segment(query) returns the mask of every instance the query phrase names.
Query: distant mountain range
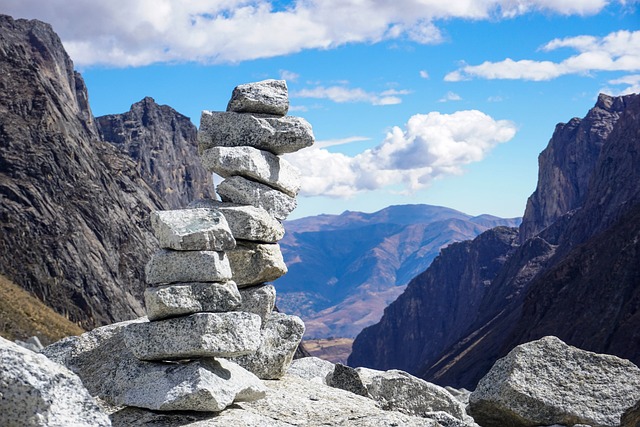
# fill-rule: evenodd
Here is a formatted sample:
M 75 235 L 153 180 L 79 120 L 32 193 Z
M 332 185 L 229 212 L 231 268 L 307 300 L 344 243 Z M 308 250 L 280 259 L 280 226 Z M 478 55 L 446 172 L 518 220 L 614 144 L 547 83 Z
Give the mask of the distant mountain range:
M 399 368 L 444 385 L 472 388 L 497 360 L 517 345 L 549 335 L 555 335 L 569 344 L 595 352 L 615 354 L 640 365 L 640 94 L 619 97 L 600 95 L 596 104 L 582 120 L 577 118 L 557 126 L 548 146 L 540 156 L 538 187 L 530 198 L 519 230 L 500 227 L 487 231 L 471 241 L 452 244 L 441 253 L 427 270 L 411 281 L 403 294 L 386 309 L 380 322 L 367 328 L 355 339 L 348 363 L 353 366 L 366 366 L 380 369 Z
M 487 215 L 474 217 L 449 208 L 417 204 L 392 206 L 373 213 L 345 212 L 340 215 L 321 215 L 285 222 L 286 235 L 280 243 L 289 272 L 275 283 L 278 289 L 278 306 L 284 311 L 302 316 L 307 328 L 304 338 L 354 337 L 365 327 L 379 321 L 385 307 L 400 295 L 409 281 L 428 267 L 443 247 L 455 242 L 471 239 L 490 228 L 501 225 L 512 227 L 519 225 L 519 219 L 503 219 Z

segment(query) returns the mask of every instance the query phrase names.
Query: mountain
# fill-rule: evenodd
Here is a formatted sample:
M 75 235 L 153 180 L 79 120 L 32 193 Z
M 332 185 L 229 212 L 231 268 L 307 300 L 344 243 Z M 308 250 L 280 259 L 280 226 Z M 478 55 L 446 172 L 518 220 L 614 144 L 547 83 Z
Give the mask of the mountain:
M 166 105 L 159 105 L 150 97 L 146 97 L 142 100 L 133 104 L 128 112 L 97 117 L 96 122 L 102 139 L 112 144 L 135 161 L 137 170 L 149 186 L 166 201 L 169 208 L 173 209 L 184 208 L 193 200 L 214 197 L 211 176 L 201 165 L 197 150 L 197 129 L 190 119 Z
M 600 95 L 595 106 L 584 119 L 575 119 L 557 126 L 546 150 L 541 154 L 538 187 L 530 199 L 519 230 L 499 228 L 487 231 L 472 241 L 455 244 L 444 250 L 428 270 L 411 281 L 404 293 L 386 309 L 381 322 L 364 330 L 355 340 L 348 364 L 382 369 L 401 368 L 437 383 L 472 388 L 496 361 L 517 345 L 547 335 L 555 335 L 569 344 L 593 351 L 615 354 L 640 364 L 640 186 L 640 95 L 614 97 Z
M 486 215 L 475 217 L 448 208 L 425 205 L 402 205 L 389 207 L 373 213 L 364 213 L 347 211 L 340 215 L 321 215 L 285 222 L 286 234 L 280 244 L 289 272 L 277 281 L 279 307 L 304 319 L 307 328 L 305 338 L 354 337 L 365 327 L 379 321 L 383 309 L 401 293 L 410 279 L 427 268 L 442 248 L 453 242 L 471 239 L 491 227 L 502 225 L 517 226 L 519 219 L 503 219 Z
M 204 191 L 206 173 L 176 161 L 177 167 L 167 167 L 166 162 L 183 155 L 191 163 L 196 147 L 194 128 L 185 117 L 148 99 L 134 105 L 129 113 L 95 119 L 91 111 L 86 87 L 51 26 L 36 20 L 15 20 L 8 16 L 0 17 L 0 273 L 70 320 L 86 329 L 143 315 L 144 266 L 158 243 L 150 231 L 149 212 L 182 203 L 176 192 L 198 198 Z M 101 134 L 111 142 L 102 141 Z

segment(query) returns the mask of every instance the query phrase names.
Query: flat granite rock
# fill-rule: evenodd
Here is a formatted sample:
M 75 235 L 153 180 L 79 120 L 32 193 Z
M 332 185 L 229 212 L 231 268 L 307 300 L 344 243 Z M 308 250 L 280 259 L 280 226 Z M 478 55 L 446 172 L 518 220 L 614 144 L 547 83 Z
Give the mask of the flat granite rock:
M 241 241 L 237 241 L 236 248 L 227 252 L 227 256 L 230 262 L 233 279 L 239 288 L 263 283 L 273 281 L 287 273 L 287 268 L 278 244 L 265 244 Z
M 158 239 L 161 248 L 185 251 L 222 251 L 235 247 L 235 241 L 226 219 L 221 212 L 211 209 L 199 208 L 195 209 L 188 209 L 161 211 L 154 211 L 151 215 L 151 223 L 155 234 Z
M 238 356 L 255 352 L 261 344 L 260 334 L 261 318 L 253 313 L 237 312 L 225 313 L 197 313 L 192 315 L 145 323 L 134 323 L 127 326 L 124 330 L 124 336 L 126 345 L 139 360 L 176 360 L 197 357 L 229 357 Z
M 284 220 L 296 208 L 297 204 L 296 199 L 280 191 L 261 183 L 255 182 L 239 176 L 232 176 L 224 180 L 217 186 L 216 191 L 224 202 L 228 202 L 242 204 L 247 204 L 264 209 L 272 216 L 279 220 Z
M 232 233 L 235 239 L 267 243 L 274 243 L 280 240 L 284 237 L 285 231 L 283 225 L 265 210 L 254 206 L 230 203 L 220 201 L 211 199 L 200 199 L 190 203 L 188 207 L 216 208 L 226 217 Z
M 210 148 L 218 146 L 231 147 L 248 146 L 267 151 L 277 155 L 294 152 L 312 145 L 314 141 L 314 137 L 311 126 L 304 118 L 289 116 L 282 117 L 265 115 L 258 115 L 230 112 L 217 112 L 203 111 L 198 134 L 199 152 L 201 153 Z
M 146 275 L 146 283 L 150 285 L 189 282 L 224 282 L 230 280 L 232 276 L 229 261 L 224 252 L 210 251 L 178 251 L 161 249 L 152 256 L 145 269 Z
M 237 310 L 256 314 L 260 316 L 262 320 L 262 327 L 264 328 L 274 308 L 276 299 L 276 291 L 274 286 L 270 284 L 262 284 L 260 285 L 252 286 L 241 288 L 239 292 L 241 296 L 241 303 Z
M 479 382 L 476 389 L 470 396 L 469 414 L 483 427 L 549 425 L 558 424 L 565 425 L 584 424 L 602 427 L 617 427 L 624 412 L 640 399 L 640 369 L 630 361 L 610 355 L 592 353 L 567 345 L 556 337 L 549 336 L 517 346 L 503 358 L 498 360 L 487 374 Z
M 242 298 L 234 281 L 228 281 L 223 283 L 205 283 L 201 282 L 173 284 L 147 288 L 144 294 L 145 304 L 148 318 L 152 321 L 200 312 L 223 312 L 232 311 L 241 306 Z
M 198 411 L 219 412 L 235 402 L 258 400 L 266 395 L 266 388 L 256 376 L 234 363 L 224 359 L 205 358 L 185 363 L 164 363 L 139 361 L 134 358 L 123 358 L 118 366 L 115 380 L 120 386 L 120 392 L 115 400 L 116 405 L 132 406 L 162 411 Z
M 295 376 L 323 384 L 327 384 L 327 379 L 335 371 L 335 364 L 326 360 L 315 357 L 304 357 L 302 358 L 293 360 L 287 371 L 287 375 L 291 375 Z
M 282 116 L 286 115 L 289 107 L 288 90 L 287 85 L 285 80 L 278 80 L 270 79 L 257 82 L 239 85 L 233 90 L 232 96 L 227 107 L 227 111 L 242 113 L 255 113 L 270 114 Z
M 277 379 L 284 376 L 292 361 L 295 352 L 302 338 L 305 329 L 303 321 L 299 317 L 274 312 L 270 316 L 265 326 L 261 332 L 261 343 L 256 352 L 242 356 L 236 357 L 230 359 L 262 379 Z
M 203 166 L 208 170 L 225 178 L 236 175 L 260 182 L 285 193 L 292 197 L 296 196 L 300 188 L 301 182 L 300 172 L 290 163 L 284 159 L 269 152 L 246 146 L 240 147 L 215 147 L 205 150 L 201 157 Z
M 33 426 L 56 426 L 101 427 L 112 426 L 106 413 L 102 412 L 83 384 L 80 378 L 68 369 L 43 356 L 0 337 L 0 425 L 4 427 Z

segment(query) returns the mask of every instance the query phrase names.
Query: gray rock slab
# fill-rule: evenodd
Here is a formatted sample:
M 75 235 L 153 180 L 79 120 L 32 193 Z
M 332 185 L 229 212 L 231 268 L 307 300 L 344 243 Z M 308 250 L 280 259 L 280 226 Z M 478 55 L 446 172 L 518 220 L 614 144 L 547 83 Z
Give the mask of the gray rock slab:
M 114 427 L 135 426 L 171 427 L 175 426 L 188 427 L 288 427 L 292 426 L 307 427 L 323 426 L 330 427 L 438 427 L 436 421 L 383 410 L 372 400 L 348 392 L 305 380 L 301 378 L 288 375 L 279 380 L 264 381 L 268 389 L 264 399 L 232 406 L 218 414 L 157 413 L 129 407 L 111 416 Z
M 273 312 L 261 332 L 261 343 L 256 352 L 230 359 L 262 379 L 277 379 L 284 376 L 292 361 L 297 347 L 301 340 L 305 330 L 303 321 L 299 317 Z
M 289 375 L 296 376 L 311 381 L 317 382 L 323 384 L 327 384 L 327 377 L 334 372 L 335 366 L 333 363 L 316 357 L 305 357 L 303 358 L 293 360 L 286 374 Z
M 102 412 L 77 375 L 46 357 L 0 337 L 0 425 L 8 427 L 31 426 L 61 427 L 66 426 L 76 426 L 83 427 L 96 426 L 101 427 L 112 426 L 106 413 Z
M 275 305 L 276 295 L 276 291 L 274 286 L 270 284 L 259 285 L 246 287 L 240 289 L 241 303 L 237 310 L 251 313 L 259 315 L 262 321 L 263 329 L 267 322 L 267 321 L 273 310 Z
M 147 284 L 151 285 L 188 282 L 222 282 L 230 280 L 232 276 L 229 261 L 224 252 L 212 251 L 178 251 L 161 249 L 152 256 L 146 267 L 146 280 Z
M 338 363 L 334 366 L 334 370 L 327 378 L 327 384 L 332 387 L 344 390 L 360 396 L 369 397 L 369 394 L 357 371 L 354 368 Z
M 197 207 L 214 208 L 220 210 L 227 219 L 233 235 L 235 239 L 268 243 L 274 243 L 280 240 L 284 237 L 285 231 L 281 222 L 272 217 L 266 210 L 249 205 L 245 205 L 230 203 L 209 199 L 200 199 L 189 204 L 189 207 Z
M 555 337 L 550 336 L 517 346 L 505 357 L 497 361 L 471 394 L 469 412 L 481 426 L 528 425 L 548 425 L 557 424 L 572 425 L 580 423 L 595 426 L 619 426 L 622 413 L 640 400 L 640 368 L 629 361 L 614 356 L 593 353 L 570 346 Z
M 242 146 L 250 146 L 258 149 L 265 150 L 277 155 L 294 152 L 313 144 L 314 138 L 311 126 L 304 118 L 289 116 L 281 117 L 265 115 L 259 115 L 230 112 L 217 112 L 203 111 L 198 134 L 199 152 L 203 152 L 207 149 L 217 146 L 233 147 Z
M 242 298 L 234 281 L 228 281 L 221 283 L 197 282 L 148 287 L 145 291 L 144 296 L 148 319 L 152 321 L 200 312 L 223 312 L 232 311 L 241 306 Z
M 235 247 L 235 241 L 226 219 L 221 212 L 211 209 L 198 208 L 190 209 L 155 211 L 151 215 L 151 222 L 154 233 L 158 239 L 161 248 L 185 251 L 222 251 Z
M 266 388 L 257 377 L 234 363 L 224 359 L 207 358 L 183 363 L 166 363 L 138 361 L 134 358 L 123 358 L 117 368 L 116 382 L 120 385 L 120 392 L 116 399 L 116 404 L 165 411 L 179 410 L 184 411 L 202 411 L 219 412 L 235 402 L 258 400 L 266 395 Z
M 187 316 L 174 318 L 152 322 L 129 324 L 124 331 L 124 336 L 126 345 L 138 359 L 151 361 L 156 360 L 175 360 L 199 357 L 231 357 L 255 352 L 260 345 L 260 333 L 261 321 L 259 316 L 250 313 L 240 312 L 230 312 L 226 313 L 198 313 Z
M 231 100 L 228 102 L 227 111 L 231 111 L 241 113 L 255 113 L 270 114 L 282 116 L 286 115 L 289 107 L 288 90 L 287 85 L 285 80 L 278 80 L 270 79 L 257 82 L 239 85 L 233 89 Z
M 266 210 L 270 215 L 279 220 L 284 220 L 296 208 L 297 204 L 296 199 L 280 191 L 261 183 L 255 182 L 239 176 L 232 176 L 224 180 L 217 186 L 216 191 L 224 202 L 228 202 L 242 204 L 248 204 Z
M 189 363 L 169 363 L 147 362 L 138 360 L 125 345 L 124 330 L 130 324 L 147 322 L 146 317 L 132 321 L 122 322 L 95 329 L 80 336 L 66 338 L 47 347 L 43 351 L 48 357 L 62 363 L 79 376 L 91 394 L 112 406 L 133 405 L 156 409 L 179 408 L 186 410 L 211 410 L 229 401 L 230 394 L 235 394 L 234 401 L 244 401 L 264 396 L 263 383 L 246 370 L 223 359 L 202 359 Z M 212 398 L 218 403 L 210 402 Z
M 263 283 L 273 281 L 287 273 L 287 268 L 278 244 L 264 244 L 237 240 L 236 248 L 227 252 L 227 256 L 230 264 L 233 278 L 239 288 Z
M 24 341 L 16 339 L 14 342 L 19 345 L 32 351 L 37 352 L 38 352 L 44 348 L 39 339 L 37 336 L 34 336 L 30 337 Z
M 365 368 L 355 368 L 358 373 L 370 396 L 386 409 L 395 410 L 412 415 L 425 416 L 430 413 L 442 411 L 464 422 L 472 422 L 465 412 L 465 406 L 450 393 L 442 387 L 428 382 L 400 370 L 381 371 Z
M 247 146 L 240 147 L 215 147 L 205 150 L 201 156 L 203 166 L 208 170 L 226 178 L 232 176 L 237 175 L 260 182 L 283 192 L 292 197 L 296 196 L 300 188 L 301 180 L 299 171 L 285 159 L 266 151 Z

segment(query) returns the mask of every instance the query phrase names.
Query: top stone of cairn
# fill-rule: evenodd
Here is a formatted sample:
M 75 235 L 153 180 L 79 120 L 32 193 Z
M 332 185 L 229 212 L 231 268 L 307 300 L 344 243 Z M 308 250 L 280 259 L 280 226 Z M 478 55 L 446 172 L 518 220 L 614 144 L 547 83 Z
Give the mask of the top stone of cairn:
M 228 104 L 227 111 L 231 112 L 244 113 L 269 114 L 283 116 L 287 114 L 289 106 L 288 91 L 285 80 L 275 80 L 271 79 L 258 82 L 245 84 L 237 86 L 233 91 L 231 99 Z

